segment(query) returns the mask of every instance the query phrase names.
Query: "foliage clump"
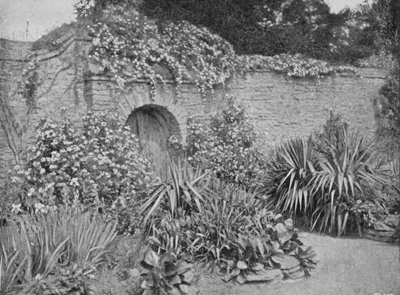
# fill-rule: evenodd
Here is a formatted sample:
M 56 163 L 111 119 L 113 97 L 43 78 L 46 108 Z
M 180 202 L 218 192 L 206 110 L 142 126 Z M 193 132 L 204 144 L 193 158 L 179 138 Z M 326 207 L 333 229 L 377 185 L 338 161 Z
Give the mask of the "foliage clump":
M 4 226 L 0 226 L 0 294 L 95 294 L 95 278 L 103 268 L 108 267 L 112 259 L 109 250 L 116 237 L 116 222 L 108 222 L 96 212 L 85 212 L 78 208 L 59 208 L 55 211 L 46 213 L 26 214 L 18 214 L 13 217 L 14 222 Z
M 292 275 L 309 276 L 317 261 L 315 253 L 311 248 L 303 247 L 293 226 L 292 220 L 283 218 L 281 214 L 274 214 L 269 208 L 264 198 L 256 192 L 250 192 L 233 184 L 228 184 L 208 176 L 204 186 L 195 185 L 200 207 L 193 197 L 186 200 L 191 203 L 191 211 L 186 210 L 175 202 L 176 190 L 166 190 L 162 196 L 156 199 L 151 196 L 147 199 L 154 205 L 143 208 L 151 208 L 152 216 L 148 221 L 147 231 L 148 241 L 153 250 L 167 255 L 171 253 L 192 262 L 201 262 L 216 269 L 225 281 L 233 279 L 241 284 L 254 281 L 263 282 L 277 281 L 286 278 L 292 278 Z M 172 216 L 172 206 L 179 207 L 175 210 L 182 213 L 178 216 Z M 192 188 L 188 179 L 184 178 L 181 183 Z M 183 199 L 188 194 L 181 194 Z M 297 267 L 296 271 L 291 269 Z
M 332 113 L 330 117 L 320 133 L 316 133 L 309 141 L 293 139 L 277 147 L 268 162 L 267 168 L 270 176 L 265 184 L 267 192 L 271 195 L 276 208 L 304 217 L 311 222 L 310 227 L 314 229 L 317 225 L 322 231 L 336 232 L 339 236 L 345 231 L 348 225 L 347 221 L 352 217 L 354 212 L 353 208 L 359 201 L 374 200 L 383 185 L 389 183 L 390 178 L 384 162 L 379 155 L 373 142 L 348 129 L 348 123 L 343 121 L 341 117 Z
M 178 260 L 177 256 L 172 253 L 166 255 L 160 256 L 152 250 L 148 250 L 145 254 L 141 263 L 143 270 L 142 275 L 144 279 L 141 285 L 145 295 L 168 294 L 187 294 L 190 286 L 194 279 L 193 271 L 193 264 L 187 263 L 184 259 L 180 258 Z
M 186 151 L 190 162 L 194 165 L 199 165 L 204 169 L 210 170 L 219 178 L 225 181 L 247 186 L 248 187 L 255 187 L 261 184 L 264 173 L 264 154 L 262 153 L 257 138 L 261 135 L 256 130 L 248 115 L 248 109 L 245 104 L 237 102 L 231 97 L 225 98 L 225 105 L 210 118 L 210 122 L 206 124 L 194 119 L 189 120 L 188 125 L 188 133 L 186 145 Z
M 226 41 L 217 35 L 210 33 L 207 29 L 197 27 L 187 22 L 174 23 L 170 22 L 158 22 L 150 20 L 134 9 L 128 9 L 123 6 L 109 6 L 92 21 L 89 30 L 90 34 L 93 38 L 93 44 L 90 56 L 100 64 L 100 70 L 113 75 L 121 88 L 138 79 L 146 79 L 154 90 L 155 84 L 165 82 L 165 78 L 157 69 L 156 65 L 167 69 L 172 76 L 177 88 L 185 81 L 192 81 L 196 83 L 202 93 L 211 89 L 216 84 L 224 83 L 226 79 L 239 69 L 239 64 L 232 46 Z
M 83 204 L 88 208 L 96 208 L 105 214 L 111 219 L 117 219 L 119 223 L 118 231 L 133 231 L 135 223 L 135 205 L 154 180 L 152 164 L 140 154 L 138 141 L 128 128 L 119 121 L 118 117 L 110 113 L 102 113 L 95 115 L 89 112 L 83 119 L 82 129 L 78 130 L 67 120 L 58 125 L 53 119 L 44 119 L 39 123 L 36 143 L 31 147 L 25 165 L 16 167 L 12 176 L 9 190 L 15 204 L 21 204 L 24 210 L 33 211 L 35 204 L 54 206 L 62 205 Z

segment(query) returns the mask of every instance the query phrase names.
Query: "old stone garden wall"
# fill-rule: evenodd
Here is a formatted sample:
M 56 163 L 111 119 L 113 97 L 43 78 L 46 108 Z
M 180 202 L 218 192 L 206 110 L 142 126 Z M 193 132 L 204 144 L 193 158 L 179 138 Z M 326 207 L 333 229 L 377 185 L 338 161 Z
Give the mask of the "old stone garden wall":
M 226 94 L 230 94 L 249 103 L 251 116 L 258 129 L 267 131 L 267 139 L 272 146 L 279 141 L 297 136 L 306 136 L 322 127 L 327 118 L 331 109 L 342 114 L 355 127 L 365 133 L 372 134 L 375 128 L 373 103 L 384 80 L 385 73 L 376 69 L 359 69 L 361 77 L 347 76 L 343 75 L 319 79 L 304 78 L 300 79 L 287 78 L 283 75 L 267 71 L 252 72 L 229 81 L 225 87 L 219 87 L 215 92 L 214 97 L 203 104 L 202 99 L 195 86 L 190 84 L 183 85 L 180 98 L 176 100 L 176 95 L 173 85 L 161 86 L 157 88 L 156 97 L 152 100 L 149 94 L 149 86 L 144 83 L 137 83 L 132 90 L 123 94 L 116 94 L 113 82 L 103 77 L 92 77 L 90 81 L 91 93 L 86 98 L 90 103 L 90 107 L 95 110 L 114 109 L 126 116 L 134 109 L 145 104 L 154 104 L 166 106 L 177 118 L 180 123 L 181 131 L 185 136 L 185 122 L 189 113 L 199 117 L 207 116 L 217 109 L 222 97 Z
M 155 98 L 150 97 L 149 85 L 142 81 L 137 81 L 129 91 L 117 91 L 116 85 L 112 79 L 98 74 L 93 65 L 86 64 L 78 57 L 87 55 L 89 43 L 84 40 L 70 40 L 54 52 L 36 52 L 40 74 L 39 84 L 36 90 L 35 107 L 30 109 L 23 91 L 17 91 L 10 101 L 15 114 L 19 116 L 21 121 L 29 119 L 23 141 L 23 146 L 34 140 L 34 125 L 41 117 L 52 115 L 57 117 L 68 114 L 76 124 L 80 124 L 80 116 L 88 111 L 113 110 L 119 112 L 125 121 L 135 109 L 146 105 L 162 107 L 170 118 L 176 133 L 184 139 L 186 134 L 186 120 L 190 114 L 199 117 L 206 118 L 217 109 L 222 96 L 230 94 L 249 103 L 251 118 L 259 130 L 266 132 L 266 141 L 269 147 L 282 140 L 297 136 L 304 137 L 321 128 L 328 116 L 331 109 L 342 114 L 355 127 L 368 134 L 372 135 L 375 129 L 373 100 L 377 97 L 386 73 L 377 69 L 359 69 L 361 78 L 350 75 L 343 75 L 318 79 L 304 78 L 298 79 L 268 71 L 256 71 L 234 78 L 225 85 L 217 88 L 214 95 L 207 98 L 207 102 L 203 104 L 201 96 L 193 84 L 183 84 L 178 99 L 173 83 L 157 86 Z M 25 56 L 29 55 L 29 44 L 24 45 L 25 50 L 18 53 L 12 48 L 22 45 L 3 40 L 0 43 L 8 52 L 0 63 L 21 65 L 13 67 L 12 71 L 3 67 L 2 84 L 7 83 L 5 76 L 18 77 L 26 63 Z M 0 127 L 0 175 L 4 175 L 5 171 L 12 165 L 14 156 L 9 146 L 6 129 Z M 4 121 L 5 115 L 0 109 L 0 118 Z M 21 86 L 17 83 L 11 87 L 17 88 Z

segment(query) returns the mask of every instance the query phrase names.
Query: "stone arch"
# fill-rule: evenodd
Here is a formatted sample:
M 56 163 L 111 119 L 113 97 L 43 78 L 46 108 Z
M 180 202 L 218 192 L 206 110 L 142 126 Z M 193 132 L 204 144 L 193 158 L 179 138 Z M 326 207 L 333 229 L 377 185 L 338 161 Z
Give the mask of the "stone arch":
M 141 149 L 145 154 L 147 158 L 155 164 L 155 172 L 161 179 L 166 180 L 168 177 L 169 172 L 168 165 L 170 155 L 175 156 L 176 152 L 174 148 L 169 145 L 168 140 L 172 135 L 176 136 L 180 141 L 182 138 L 179 123 L 175 117 L 166 107 L 154 104 L 147 104 L 133 110 L 126 120 L 126 124 L 136 136 L 139 140 Z
M 163 112 L 167 118 L 172 119 L 167 122 L 177 124 L 174 128 L 179 131 L 182 140 L 185 140 L 186 136 L 186 125 L 188 114 L 187 110 L 177 101 L 175 91 L 169 87 L 158 86 L 154 97 L 151 97 L 149 85 L 145 83 L 137 83 L 135 89 L 127 92 L 119 93 L 116 98 L 117 103 L 116 108 L 122 119 L 126 121 L 133 111 L 144 106 L 148 106 L 157 107 L 159 111 Z

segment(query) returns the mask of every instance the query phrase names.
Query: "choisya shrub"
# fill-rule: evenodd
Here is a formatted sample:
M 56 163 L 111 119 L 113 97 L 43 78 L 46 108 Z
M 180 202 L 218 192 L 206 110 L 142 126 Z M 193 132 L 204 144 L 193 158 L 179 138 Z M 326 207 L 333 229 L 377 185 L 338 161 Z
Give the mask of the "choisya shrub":
M 97 115 L 89 112 L 83 119 L 83 128 L 78 130 L 67 120 L 58 125 L 53 119 L 44 119 L 39 123 L 36 142 L 30 149 L 26 164 L 22 167 L 15 167 L 11 180 L 13 186 L 10 190 L 14 197 L 13 204 L 21 204 L 23 210 L 31 210 L 39 204 L 48 205 L 68 205 L 80 203 L 89 208 L 94 208 L 105 214 L 111 219 L 119 219 L 118 231 L 131 231 L 135 220 L 136 206 L 141 194 L 152 184 L 153 178 L 152 164 L 140 154 L 138 141 L 126 126 L 120 123 L 116 115 L 109 113 L 101 113 Z
M 188 125 L 188 132 L 186 149 L 189 161 L 196 165 L 200 164 L 204 169 L 210 169 L 219 178 L 225 181 L 242 185 L 249 187 L 254 187 L 259 185 L 263 178 L 264 172 L 264 155 L 261 151 L 257 143 L 258 132 L 254 130 L 254 125 L 250 122 L 247 111 L 247 107 L 242 103 L 237 103 L 233 98 L 229 97 L 225 100 L 226 107 L 212 116 L 209 125 L 194 119 L 189 120 Z

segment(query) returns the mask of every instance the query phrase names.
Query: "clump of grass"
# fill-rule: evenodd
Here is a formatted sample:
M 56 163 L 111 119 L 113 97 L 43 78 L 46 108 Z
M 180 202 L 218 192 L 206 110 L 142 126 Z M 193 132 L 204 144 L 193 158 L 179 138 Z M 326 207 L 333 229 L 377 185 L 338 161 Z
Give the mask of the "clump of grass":
M 32 290 L 48 290 L 49 286 L 57 286 L 68 281 L 72 291 L 76 284 L 86 284 L 85 280 L 93 276 L 104 265 L 110 261 L 109 250 L 116 237 L 116 223 L 107 223 L 97 214 L 74 209 L 59 209 L 59 212 L 50 212 L 44 215 L 32 216 L 27 215 L 16 218 L 16 224 L 14 225 L 0 228 L 0 294 L 11 294 L 22 291 L 26 294 L 36 294 Z

